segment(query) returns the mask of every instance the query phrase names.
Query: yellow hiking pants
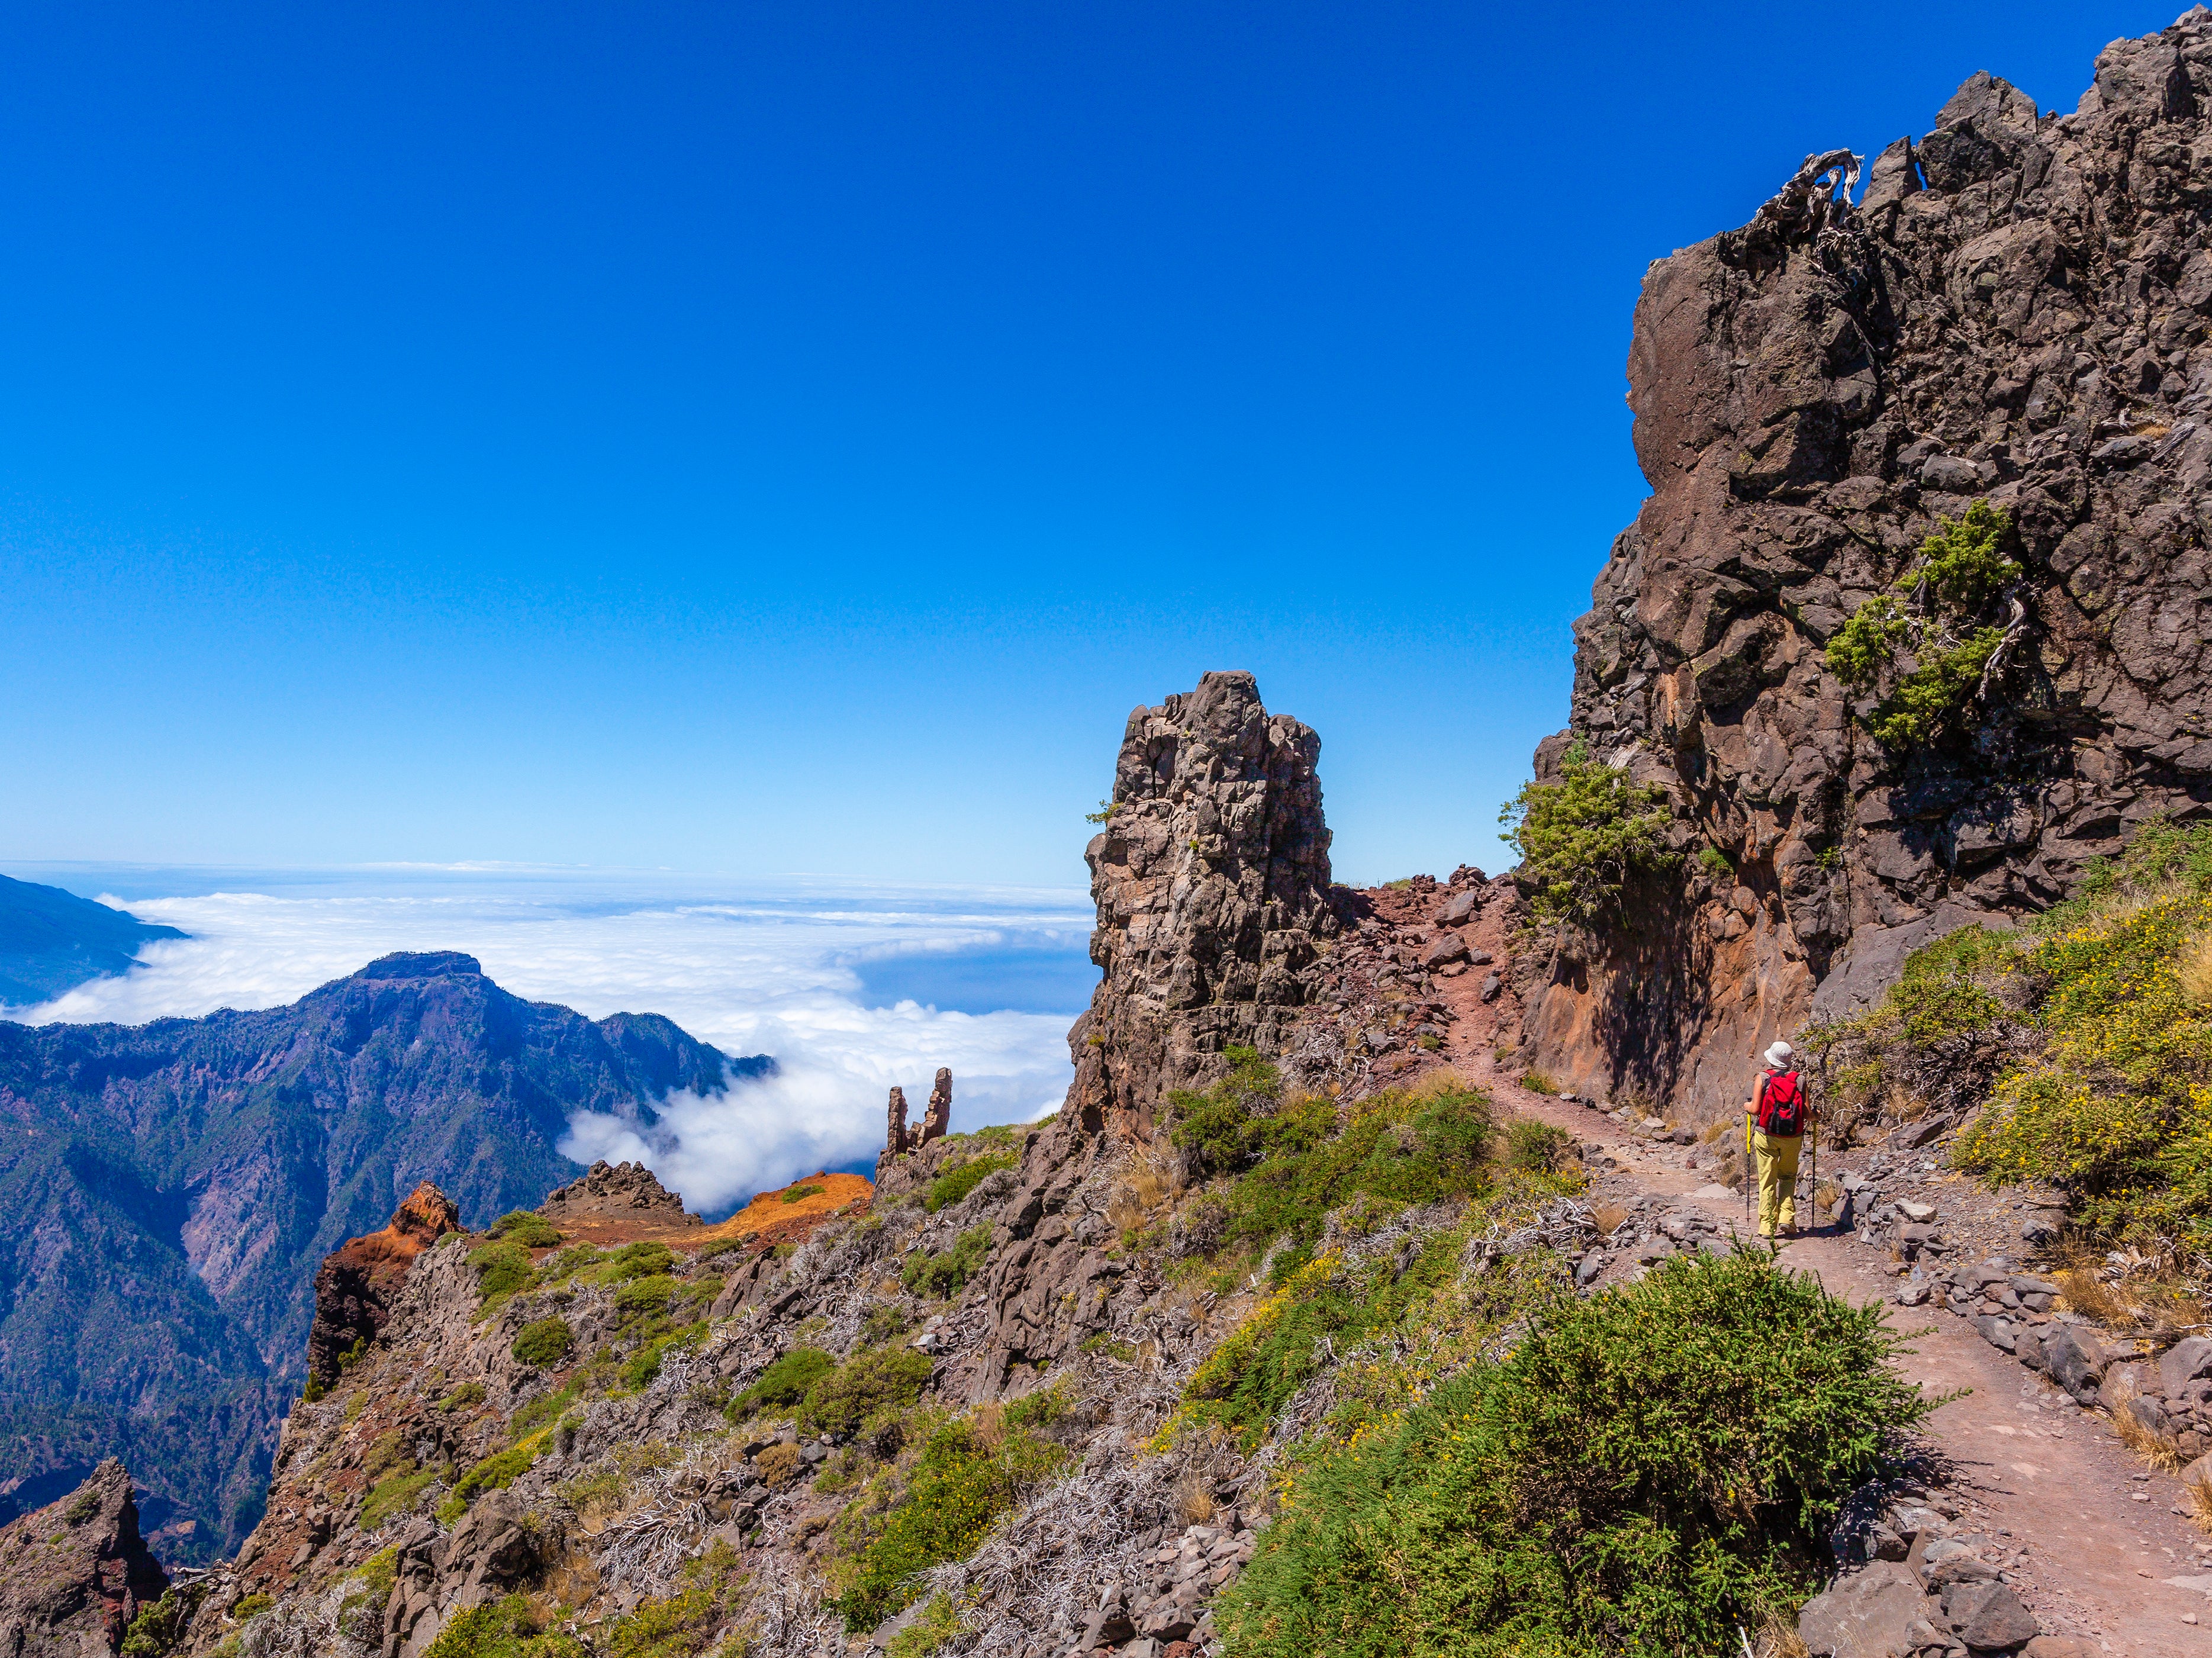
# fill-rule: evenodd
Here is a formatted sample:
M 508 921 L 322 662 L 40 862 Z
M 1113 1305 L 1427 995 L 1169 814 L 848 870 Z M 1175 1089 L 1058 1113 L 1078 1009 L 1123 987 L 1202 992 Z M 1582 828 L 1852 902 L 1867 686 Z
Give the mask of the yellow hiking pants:
M 1796 1220 L 1794 1189 L 1803 1136 L 1773 1136 L 1752 1129 L 1750 1138 L 1755 1157 L 1758 1188 L 1759 1232 L 1764 1236 L 1774 1236 L 1778 1228 L 1793 1226 Z

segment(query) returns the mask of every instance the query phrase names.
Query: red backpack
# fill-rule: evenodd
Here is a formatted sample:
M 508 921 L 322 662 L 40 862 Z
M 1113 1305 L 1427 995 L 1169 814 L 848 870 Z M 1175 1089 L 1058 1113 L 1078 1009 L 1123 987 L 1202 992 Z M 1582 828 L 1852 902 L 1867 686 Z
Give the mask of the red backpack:
M 1768 1074 L 1763 1078 L 1759 1095 L 1755 1122 L 1759 1132 L 1775 1137 L 1798 1137 L 1804 1130 L 1805 1101 L 1799 1077 L 1794 1071 Z

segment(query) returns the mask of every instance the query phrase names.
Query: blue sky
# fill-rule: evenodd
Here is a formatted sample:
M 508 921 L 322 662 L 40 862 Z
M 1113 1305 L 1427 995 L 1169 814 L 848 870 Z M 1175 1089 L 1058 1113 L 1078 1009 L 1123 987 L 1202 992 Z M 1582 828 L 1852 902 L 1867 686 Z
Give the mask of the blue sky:
M 14 7 L 0 22 L 1 212 L 0 433 L 0 859 L 316 865 L 471 860 L 1070 884 L 1127 712 L 1220 666 L 1254 669 L 1271 706 L 1317 726 L 1340 877 L 1364 880 L 1498 859 L 1495 808 L 1565 712 L 1570 622 L 1640 495 L 1621 397 L 1631 307 L 1648 260 L 1745 220 L 1808 151 L 1922 132 L 1959 80 L 1984 67 L 2070 109 L 2103 42 L 2171 21 L 2167 6 L 1513 8 L 1385 4 L 842 5 Z

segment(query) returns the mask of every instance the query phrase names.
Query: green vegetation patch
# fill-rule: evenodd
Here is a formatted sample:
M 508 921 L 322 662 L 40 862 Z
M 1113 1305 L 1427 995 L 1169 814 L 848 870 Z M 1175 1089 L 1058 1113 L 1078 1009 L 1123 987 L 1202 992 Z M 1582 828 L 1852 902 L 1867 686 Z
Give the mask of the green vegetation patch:
M 759 1409 L 797 1405 L 814 1384 L 836 1370 L 836 1360 L 825 1351 L 811 1347 L 798 1347 L 774 1360 L 751 1385 L 732 1400 L 726 1412 L 732 1422 L 738 1421 Z
M 897 1409 L 914 1403 L 932 1376 L 934 1366 L 927 1354 L 896 1346 L 879 1348 L 855 1355 L 811 1384 L 799 1406 L 799 1427 L 806 1434 L 829 1433 L 844 1437 L 858 1431 L 865 1419 L 887 1407 Z
M 1522 856 L 1516 877 L 1529 890 L 1532 908 L 1540 921 L 1572 920 L 1587 924 L 1618 905 L 1626 884 L 1634 874 L 1671 871 L 1680 861 L 1663 840 L 1673 815 L 1662 789 L 1632 782 L 1626 773 L 1591 756 L 1585 744 L 1577 741 L 1562 757 L 1559 782 L 1528 782 L 1498 812 L 1504 841 Z
M 1844 1497 L 1874 1473 L 1887 1436 L 1922 1418 L 1931 1406 L 1887 1369 L 1897 1344 L 1881 1327 L 1879 1308 L 1858 1310 L 1759 1255 L 1670 1258 L 1640 1284 L 1583 1300 L 1560 1295 L 1544 1306 L 1503 1363 L 1478 1363 L 1349 1444 L 1327 1443 L 1298 1468 L 1250 1566 L 1215 1606 L 1231 1650 L 1255 1657 L 1402 1654 L 1481 1658 L 1596 1652 L 1656 1658 L 1735 1650 L 1738 1630 L 1790 1612 L 1820 1581 L 1822 1539 Z
M 555 1247 L 562 1242 L 562 1235 L 550 1221 L 533 1212 L 514 1211 L 502 1217 L 487 1230 L 491 1238 L 508 1240 L 532 1249 Z
M 488 1396 L 486 1385 L 479 1381 L 460 1384 L 451 1391 L 441 1403 L 438 1408 L 444 1412 L 451 1412 L 465 1410 L 483 1402 Z
M 936 1430 L 921 1449 L 906 1497 L 883 1516 L 879 1528 L 843 1569 L 844 1589 L 838 1604 L 849 1632 L 866 1631 L 921 1597 L 927 1588 L 915 1576 L 929 1567 L 968 1555 L 1024 1490 L 1048 1478 L 1066 1457 L 1063 1448 L 1021 1430 L 1006 1431 L 996 1446 L 986 1444 L 969 1422 L 955 1421 Z
M 358 1521 L 361 1529 L 372 1532 L 393 1516 L 410 1510 L 425 1489 L 441 1477 L 439 1469 L 431 1468 L 391 1475 L 374 1484 L 364 1501 Z
M 574 1637 L 544 1630 L 544 1620 L 524 1596 L 517 1593 L 498 1601 L 460 1610 L 446 1622 L 424 1658 L 586 1658 L 588 1649 Z
M 574 1347 L 574 1332 L 564 1319 L 552 1315 L 526 1325 L 517 1335 L 511 1350 L 514 1357 L 522 1363 L 545 1369 L 556 1368 L 568 1357 Z
M 666 1273 L 654 1273 L 630 1278 L 620 1284 L 615 1297 L 616 1309 L 625 1319 L 665 1314 L 684 1286 L 678 1279 Z
M 2021 576 L 2021 567 L 2002 550 L 2011 526 L 2006 512 L 1978 501 L 1960 519 L 1942 519 L 1892 592 L 1878 594 L 1859 607 L 1829 641 L 1825 652 L 1828 669 L 1848 686 L 1863 689 L 1881 683 L 1900 647 L 1911 653 L 1917 665 L 1894 685 L 1876 710 L 1869 728 L 1884 746 L 1899 751 L 1931 742 L 1953 723 L 1970 702 L 1988 663 L 2004 641 L 2003 628 L 1975 624 L 1990 604 Z
M 1263 1247 L 1281 1237 L 1305 1245 L 1318 1238 L 1328 1212 L 1360 1196 L 1370 1221 L 1405 1205 L 1483 1196 L 1492 1185 L 1495 1123 L 1487 1096 L 1446 1080 L 1418 1091 L 1389 1090 L 1358 1102 L 1346 1118 L 1334 1102 L 1315 1096 L 1285 1102 L 1276 1067 L 1252 1048 L 1231 1048 L 1229 1075 L 1203 1094 L 1181 1090 L 1171 1096 L 1171 1139 L 1200 1175 L 1232 1175 L 1223 1243 Z
M 957 1294 L 980 1268 L 988 1252 L 993 1228 L 981 1224 L 963 1233 L 949 1250 L 931 1254 L 917 1251 L 908 1257 L 901 1272 L 901 1281 L 908 1293 L 933 1299 L 943 1299 Z
M 1012 1151 L 978 1155 L 934 1178 L 922 1201 L 925 1212 L 932 1214 L 963 1200 L 988 1175 L 1018 1166 L 1020 1154 Z
M 498 1238 L 478 1246 L 468 1255 L 468 1264 L 477 1271 L 481 1314 L 520 1291 L 530 1287 L 535 1279 L 529 1250 L 519 1242 Z
M 781 1194 L 780 1201 L 785 1204 L 793 1204 L 812 1196 L 822 1194 L 826 1188 L 811 1184 L 805 1184 L 788 1188 Z

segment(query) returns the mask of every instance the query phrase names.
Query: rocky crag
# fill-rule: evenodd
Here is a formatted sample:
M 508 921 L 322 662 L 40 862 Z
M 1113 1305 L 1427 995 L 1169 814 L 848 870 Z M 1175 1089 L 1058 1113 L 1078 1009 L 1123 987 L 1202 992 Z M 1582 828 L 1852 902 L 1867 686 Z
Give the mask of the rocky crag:
M 78 1658 L 117 1651 L 140 1611 L 156 1603 L 167 1587 L 167 1577 L 142 1540 L 131 1478 L 119 1461 L 102 1461 L 81 1486 L 60 1500 L 0 1527 L 0 1653 L 9 1658 Z
M 426 1181 L 415 1188 L 383 1230 L 349 1241 L 325 1259 L 314 1282 L 315 1309 L 308 1336 L 308 1388 L 325 1390 L 337 1380 L 344 1364 L 373 1341 L 389 1320 L 392 1302 L 416 1257 L 441 1237 L 461 1230 L 459 1209 L 433 1184 Z
M 0 1521 L 53 1500 L 106 1456 L 123 1455 L 145 1487 L 147 1523 L 170 1558 L 204 1560 L 237 1546 L 257 1518 L 277 1423 L 303 1378 L 317 1266 L 343 1242 L 380 1228 L 408 1191 L 431 1180 L 478 1226 L 582 1172 L 555 1149 L 578 1108 L 648 1118 L 670 1089 L 708 1091 L 772 1067 L 766 1058 L 732 1060 L 654 1015 L 597 1020 L 507 994 L 464 954 L 388 957 L 286 1007 L 125 1026 L 0 1024 L 0 1201 L 13 1221 L 0 1258 Z
M 1109 1127 L 1123 1136 L 1150 1127 L 1169 1092 L 1210 1079 L 1231 1044 L 1279 1054 L 1304 999 L 1317 944 L 1337 932 L 1317 766 L 1320 739 L 1308 726 L 1267 712 L 1249 672 L 1207 672 L 1195 689 L 1129 716 L 1103 829 L 1085 852 L 1100 917 L 1091 954 L 1103 973 L 1089 1012 L 1070 1035 L 1078 1072 L 1068 1108 L 1089 1129 Z
M 2040 112 L 2020 90 L 1984 73 L 1966 82 L 1922 138 L 1900 138 L 1875 159 L 1858 203 L 1840 193 L 1853 158 L 1817 156 L 1748 224 L 1655 263 L 1645 279 L 1628 361 L 1637 456 L 1652 494 L 1613 548 L 1578 624 L 1571 724 L 1538 752 L 1539 778 L 1555 781 L 1577 751 L 1665 792 L 1674 851 L 1724 856 L 1644 882 L 1620 909 L 1572 933 L 1522 986 L 1531 1053 L 1567 1085 L 1606 1096 L 1637 1091 L 1712 1114 L 1734 1102 L 1745 1057 L 1814 1015 L 1844 1011 L 1884 985 L 1906 950 L 1965 920 L 2042 908 L 2149 816 L 2200 817 L 2212 800 L 2212 659 L 2207 656 L 2212 453 L 2212 15 L 2198 8 L 2157 34 L 2108 46 L 2073 113 Z M 1916 577 L 1923 541 L 1982 502 L 2002 510 L 2009 574 L 1972 604 L 1951 607 Z M 1882 673 L 1846 684 L 1827 655 L 1849 619 L 1879 600 L 1915 624 Z

